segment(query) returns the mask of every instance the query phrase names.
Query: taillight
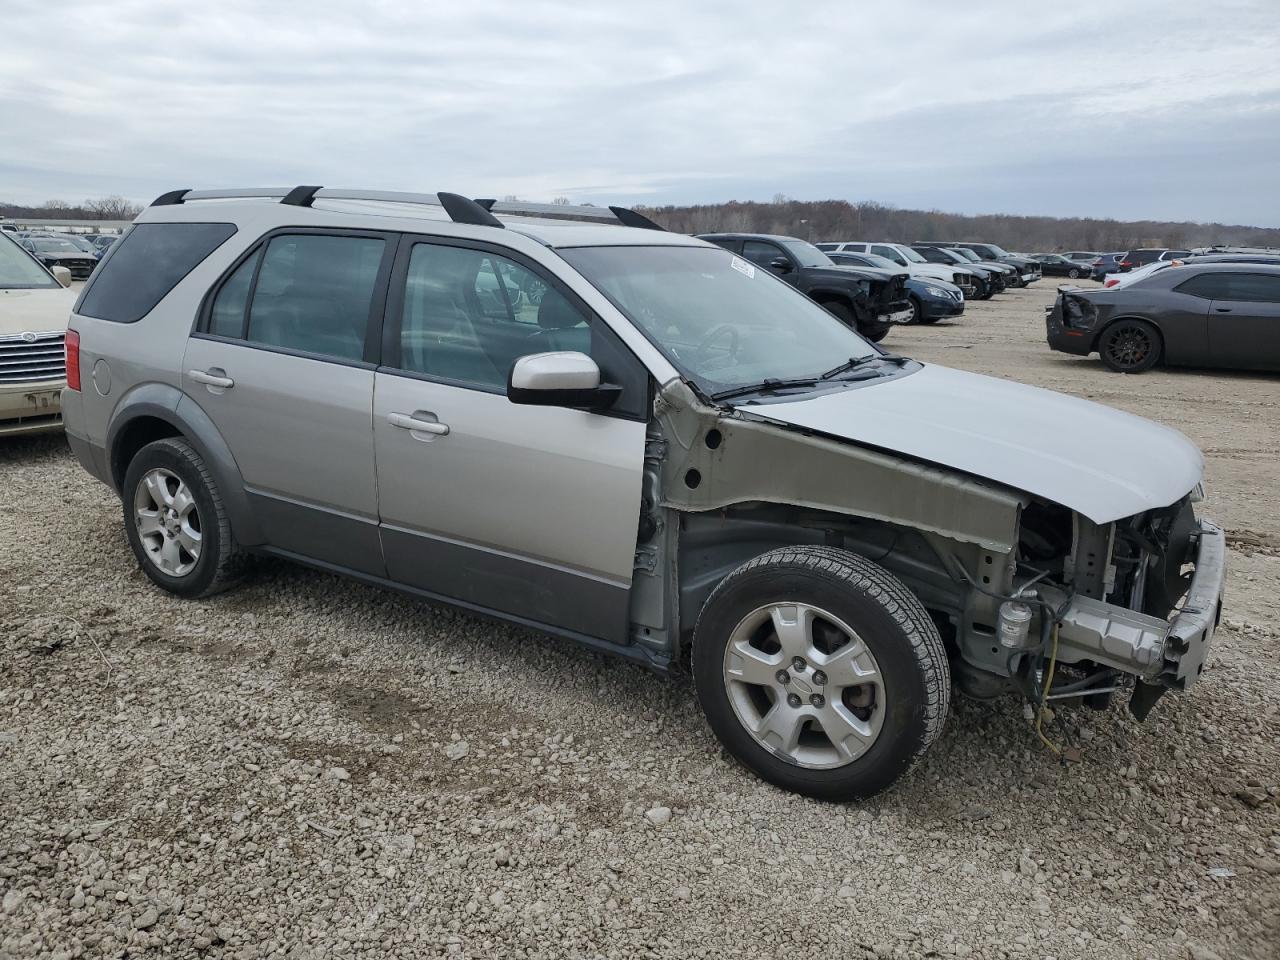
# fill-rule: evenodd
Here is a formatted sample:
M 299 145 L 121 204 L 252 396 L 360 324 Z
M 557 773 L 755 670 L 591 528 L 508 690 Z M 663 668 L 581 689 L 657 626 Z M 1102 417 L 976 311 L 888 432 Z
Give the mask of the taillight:
M 68 329 L 65 336 L 65 370 L 67 387 L 78 392 L 81 388 L 80 365 L 79 349 L 80 345 L 80 336 L 77 331 Z
M 1118 266 L 1123 267 L 1130 267 L 1135 266 L 1133 262 L 1125 260 L 1118 263 Z
M 1107 280 L 1104 284 L 1104 288 L 1110 288 L 1118 285 L 1119 281 L 1115 279 Z

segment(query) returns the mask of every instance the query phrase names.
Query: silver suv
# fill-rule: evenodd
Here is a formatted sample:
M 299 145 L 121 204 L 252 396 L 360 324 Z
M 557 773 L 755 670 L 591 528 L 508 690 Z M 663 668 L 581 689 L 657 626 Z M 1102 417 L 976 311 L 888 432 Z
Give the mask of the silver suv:
M 921 757 L 943 728 L 953 684 L 972 697 L 1023 696 L 1038 719 L 1049 701 L 1102 704 L 1121 689 L 1141 716 L 1163 691 L 1197 679 L 1218 617 L 1225 556 L 1222 530 L 1194 516 L 1203 467 L 1199 452 L 1178 432 L 1092 403 L 886 354 L 778 278 L 718 246 L 667 232 L 625 208 L 500 205 L 449 194 L 414 195 L 298 187 L 292 190 L 178 191 L 157 200 L 112 250 L 77 302 L 67 343 L 84 381 L 64 393 L 65 428 L 82 465 L 121 494 L 126 536 L 144 572 L 163 589 L 202 598 L 232 584 L 247 553 L 273 554 L 566 637 L 664 671 L 690 669 L 709 724 L 733 756 L 773 784 L 834 801 L 881 791 Z

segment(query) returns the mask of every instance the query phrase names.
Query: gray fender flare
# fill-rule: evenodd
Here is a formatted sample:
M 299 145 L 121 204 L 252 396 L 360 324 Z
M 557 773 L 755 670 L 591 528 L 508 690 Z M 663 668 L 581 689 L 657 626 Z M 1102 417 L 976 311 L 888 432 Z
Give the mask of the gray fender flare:
M 185 438 L 200 455 L 213 475 L 237 543 L 247 546 L 263 543 L 264 538 L 238 466 L 224 438 L 204 411 L 174 386 L 161 383 L 150 383 L 136 387 L 124 396 L 113 411 L 107 431 L 106 446 L 109 470 L 114 484 L 116 476 L 122 475 L 126 465 L 117 463 L 116 443 L 129 424 L 141 418 L 154 418 L 169 424 Z

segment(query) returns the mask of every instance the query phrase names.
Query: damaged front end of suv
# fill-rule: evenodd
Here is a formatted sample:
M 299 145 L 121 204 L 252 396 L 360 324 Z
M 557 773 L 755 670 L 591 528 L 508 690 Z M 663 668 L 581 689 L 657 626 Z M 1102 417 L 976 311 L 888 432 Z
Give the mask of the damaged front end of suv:
M 1185 688 L 1199 677 L 1220 614 L 1226 543 L 1221 528 L 1195 515 L 1202 494 L 1200 453 L 1175 431 L 1087 403 L 935 367 L 908 366 L 877 387 L 791 402 L 785 399 L 735 407 L 717 406 L 677 381 L 658 398 L 659 426 L 651 441 L 648 538 L 640 544 L 638 598 L 670 567 L 686 636 L 713 585 L 743 560 L 773 546 L 809 544 L 867 556 L 901 580 L 927 609 L 946 645 L 956 688 L 976 700 L 1020 694 L 1037 717 L 1048 704 L 1073 703 L 1103 709 L 1119 694 L 1141 720 L 1166 690 Z M 1048 399 L 1071 405 L 1084 420 L 1115 417 L 1112 441 L 1096 454 L 1128 458 L 1110 473 L 1064 458 L 1080 435 L 1061 437 L 1057 452 L 1030 433 L 1018 452 L 1006 443 L 959 434 L 972 403 L 1020 410 L 1025 423 L 1012 423 L 1014 434 L 1047 412 Z M 933 395 L 957 397 L 950 416 L 932 412 L 933 431 L 913 432 L 911 423 Z M 1081 495 L 1081 471 L 1094 474 L 1090 492 Z M 1150 463 L 1164 461 L 1160 473 L 1141 479 Z M 891 408 L 899 414 L 886 429 L 882 413 Z M 646 628 L 637 642 L 654 642 L 657 635 Z

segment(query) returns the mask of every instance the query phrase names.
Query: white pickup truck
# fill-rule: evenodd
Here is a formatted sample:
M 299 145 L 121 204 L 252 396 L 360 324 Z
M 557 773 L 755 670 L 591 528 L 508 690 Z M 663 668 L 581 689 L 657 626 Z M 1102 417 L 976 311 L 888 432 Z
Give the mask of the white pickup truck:
M 825 252 L 840 251 L 870 253 L 884 257 L 907 269 L 911 277 L 925 279 L 940 279 L 959 286 L 967 299 L 971 298 L 979 288 L 978 278 L 975 272 L 962 267 L 930 263 L 909 247 L 902 244 L 883 242 L 824 242 L 815 245 Z

